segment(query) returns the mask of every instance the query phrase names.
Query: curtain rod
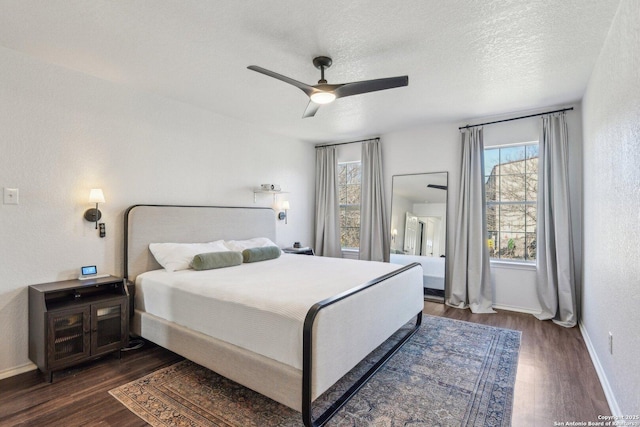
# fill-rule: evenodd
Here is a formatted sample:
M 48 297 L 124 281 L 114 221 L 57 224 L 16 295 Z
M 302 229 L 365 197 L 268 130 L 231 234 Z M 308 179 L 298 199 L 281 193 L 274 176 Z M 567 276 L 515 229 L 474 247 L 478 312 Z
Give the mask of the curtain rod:
M 316 145 L 315 148 L 321 148 L 326 147 L 343 145 L 357 143 L 369 141 L 373 140 L 377 140 L 381 139 L 378 137 L 374 137 L 376 138 L 371 138 L 355 141 L 339 143 L 330 144 L 326 144 Z
M 570 108 L 566 108 L 547 112 L 534 114 L 518 117 L 507 119 L 500 120 L 472 125 L 468 125 L 460 127 L 459 126 L 459 130 L 482 126 L 487 125 L 504 122 L 539 116 L 549 114 L 560 112 L 569 111 L 575 109 L 572 107 L 568 107 Z

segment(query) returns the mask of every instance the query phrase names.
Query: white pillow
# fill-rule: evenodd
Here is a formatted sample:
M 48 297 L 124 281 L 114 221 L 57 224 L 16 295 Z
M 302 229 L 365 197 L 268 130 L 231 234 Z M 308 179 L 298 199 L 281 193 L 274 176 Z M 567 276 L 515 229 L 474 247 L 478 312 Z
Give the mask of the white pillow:
M 269 239 L 264 237 L 259 237 L 246 240 L 235 240 L 225 241 L 225 244 L 229 250 L 241 252 L 246 249 L 273 246 L 277 247 L 277 245 Z
M 194 256 L 203 253 L 229 251 L 222 240 L 206 243 L 153 243 L 149 244 L 149 248 L 158 263 L 166 270 L 170 272 L 189 269 Z

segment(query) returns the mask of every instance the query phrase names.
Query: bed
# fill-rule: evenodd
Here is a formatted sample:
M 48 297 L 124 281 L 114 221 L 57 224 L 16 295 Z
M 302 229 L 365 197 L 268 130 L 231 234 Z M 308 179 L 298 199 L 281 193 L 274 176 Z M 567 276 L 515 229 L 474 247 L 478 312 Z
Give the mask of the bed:
M 424 288 L 429 288 L 433 289 L 444 290 L 445 278 L 445 257 L 431 257 L 402 254 L 392 254 L 390 256 L 390 262 L 395 264 L 404 265 L 408 265 L 412 263 L 418 263 L 422 266 L 423 272 L 423 284 Z
M 132 332 L 302 413 L 305 426 L 320 426 L 330 419 L 384 363 L 405 343 L 421 324 L 423 303 L 422 268 L 417 262 L 401 267 L 391 264 L 284 254 L 271 260 L 206 271 L 185 270 L 168 272 L 161 267 L 149 250 L 149 244 L 162 242 L 189 243 L 251 239 L 258 236 L 275 241 L 275 212 L 266 208 L 148 205 L 133 205 L 125 212 L 124 235 L 124 276 L 129 284 L 135 284 Z M 314 417 L 313 401 L 387 339 L 408 324 L 412 325 L 404 336 L 348 390 L 321 414 Z

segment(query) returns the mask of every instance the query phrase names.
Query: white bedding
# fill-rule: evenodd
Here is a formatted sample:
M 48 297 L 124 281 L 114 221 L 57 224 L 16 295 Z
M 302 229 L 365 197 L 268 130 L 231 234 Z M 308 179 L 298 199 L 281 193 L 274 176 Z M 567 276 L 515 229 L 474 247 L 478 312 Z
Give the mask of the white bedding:
M 421 263 L 423 270 L 423 287 L 444 290 L 445 264 L 445 258 L 441 257 L 431 257 L 411 255 L 401 254 L 390 254 L 390 262 L 396 264 L 403 265 L 407 265 L 414 262 Z
M 313 304 L 398 269 L 396 264 L 283 254 L 278 259 L 206 271 L 185 270 L 173 272 L 162 270 L 150 271 L 137 276 L 135 303 L 137 309 L 263 355 L 298 369 L 302 369 L 302 329 L 305 316 Z

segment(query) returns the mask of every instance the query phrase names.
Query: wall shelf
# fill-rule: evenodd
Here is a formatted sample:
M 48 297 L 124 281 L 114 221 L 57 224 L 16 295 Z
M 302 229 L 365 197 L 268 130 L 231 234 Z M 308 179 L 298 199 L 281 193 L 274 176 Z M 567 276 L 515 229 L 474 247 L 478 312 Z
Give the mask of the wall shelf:
M 277 195 L 282 194 L 289 194 L 289 192 L 285 191 L 264 190 L 260 188 L 256 188 L 253 190 L 254 198 L 254 203 L 258 202 L 257 201 L 257 194 L 273 194 L 273 199 L 274 203 L 277 202 Z

